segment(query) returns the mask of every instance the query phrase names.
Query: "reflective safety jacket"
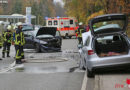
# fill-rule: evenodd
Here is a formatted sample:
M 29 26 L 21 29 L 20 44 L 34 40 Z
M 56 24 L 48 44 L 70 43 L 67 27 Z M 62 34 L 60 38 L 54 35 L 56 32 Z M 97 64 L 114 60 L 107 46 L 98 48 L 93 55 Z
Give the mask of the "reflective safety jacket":
M 22 31 L 23 30 L 17 29 L 15 32 L 15 45 L 18 45 L 23 46 L 25 43 L 24 35 Z
M 3 42 L 6 42 L 11 44 L 12 40 L 12 32 L 10 31 L 5 31 L 7 32 L 3 32 Z
M 2 47 L 2 36 L 0 36 L 0 47 Z
M 84 30 L 83 28 L 79 28 L 76 32 L 78 37 L 82 37 L 82 32 L 83 34 Z

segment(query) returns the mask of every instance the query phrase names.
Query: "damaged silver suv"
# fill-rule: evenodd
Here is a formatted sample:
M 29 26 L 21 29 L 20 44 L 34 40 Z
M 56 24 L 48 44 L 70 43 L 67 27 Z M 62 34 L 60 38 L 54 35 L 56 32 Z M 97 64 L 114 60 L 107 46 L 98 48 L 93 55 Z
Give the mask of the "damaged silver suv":
M 93 77 L 96 71 L 108 70 L 115 69 L 123 69 L 130 66 L 130 42 L 128 38 L 125 33 L 128 21 L 127 16 L 123 14 L 106 14 L 108 15 L 99 16 L 94 18 L 90 20 L 89 24 L 90 28 L 90 31 L 87 32 L 82 34 L 83 41 L 83 45 L 79 52 L 82 59 L 80 62 L 80 68 L 85 68 L 87 71 L 87 76 L 89 77 Z

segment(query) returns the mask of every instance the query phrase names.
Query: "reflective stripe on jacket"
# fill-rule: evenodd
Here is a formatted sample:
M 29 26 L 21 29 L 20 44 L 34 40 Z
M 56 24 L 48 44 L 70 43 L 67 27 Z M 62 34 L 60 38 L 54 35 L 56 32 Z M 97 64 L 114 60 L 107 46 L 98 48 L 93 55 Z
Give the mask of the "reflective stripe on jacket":
M 0 47 L 2 47 L 2 36 L 0 36 Z
M 12 33 L 8 31 L 7 31 L 3 33 L 3 40 L 4 42 L 11 43 L 12 41 Z
M 82 37 L 82 33 L 84 32 L 84 29 L 78 29 L 76 33 L 78 34 L 78 37 Z
M 24 35 L 22 31 L 18 29 L 17 31 L 16 29 L 15 36 L 15 45 L 19 45 L 23 46 L 25 43 Z

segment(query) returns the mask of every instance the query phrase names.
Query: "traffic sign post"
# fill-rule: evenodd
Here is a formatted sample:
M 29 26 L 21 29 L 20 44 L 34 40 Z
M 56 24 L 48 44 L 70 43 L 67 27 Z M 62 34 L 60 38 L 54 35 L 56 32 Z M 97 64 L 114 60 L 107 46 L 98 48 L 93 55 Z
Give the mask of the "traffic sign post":
M 31 7 L 26 7 L 26 22 L 27 24 L 31 24 Z

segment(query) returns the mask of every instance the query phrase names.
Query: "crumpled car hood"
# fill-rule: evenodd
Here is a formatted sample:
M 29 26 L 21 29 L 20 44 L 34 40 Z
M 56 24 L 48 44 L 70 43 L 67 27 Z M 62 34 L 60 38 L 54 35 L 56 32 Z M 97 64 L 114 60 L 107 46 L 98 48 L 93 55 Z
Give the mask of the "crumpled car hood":
M 56 32 L 57 28 L 55 27 L 41 27 L 37 32 L 36 36 L 43 35 L 51 35 L 55 36 L 56 34 Z

